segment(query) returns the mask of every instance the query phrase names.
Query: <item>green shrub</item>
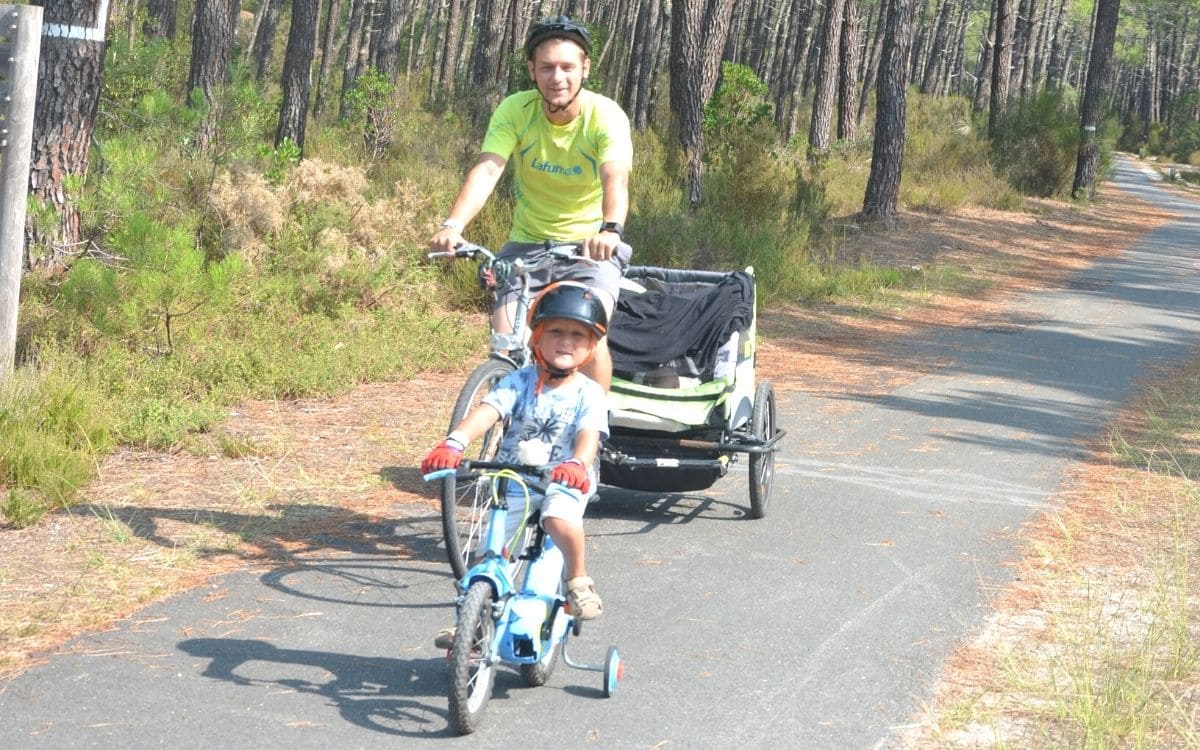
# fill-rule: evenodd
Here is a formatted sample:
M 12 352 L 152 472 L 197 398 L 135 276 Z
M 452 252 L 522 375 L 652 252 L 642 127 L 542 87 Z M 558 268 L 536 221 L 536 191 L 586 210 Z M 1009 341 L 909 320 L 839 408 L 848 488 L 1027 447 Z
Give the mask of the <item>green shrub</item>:
M 1021 99 L 1001 120 L 994 135 L 993 148 L 998 170 L 1016 188 L 1026 194 L 1044 197 L 1069 195 L 1073 179 L 1080 140 L 1080 128 L 1076 104 L 1069 96 L 1057 91 L 1048 91 L 1030 99 Z M 1109 150 L 1109 133 L 1101 133 L 1101 150 Z
M 113 447 L 115 439 L 111 405 L 75 373 L 54 363 L 39 369 L 20 367 L 0 388 L 0 482 L 9 492 L 3 511 L 12 524 L 22 525 L 35 521 L 44 510 L 69 504 L 80 487 L 93 477 L 99 459 Z

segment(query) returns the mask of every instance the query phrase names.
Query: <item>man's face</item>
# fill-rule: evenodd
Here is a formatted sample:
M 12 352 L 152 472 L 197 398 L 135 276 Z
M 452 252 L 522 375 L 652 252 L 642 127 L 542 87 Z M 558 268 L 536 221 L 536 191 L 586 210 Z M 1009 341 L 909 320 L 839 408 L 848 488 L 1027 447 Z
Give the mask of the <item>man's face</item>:
M 541 43 L 536 49 L 532 60 L 527 61 L 529 73 L 547 105 L 552 109 L 567 106 L 578 92 L 589 72 L 590 62 L 581 47 L 572 41 L 559 38 L 552 38 Z

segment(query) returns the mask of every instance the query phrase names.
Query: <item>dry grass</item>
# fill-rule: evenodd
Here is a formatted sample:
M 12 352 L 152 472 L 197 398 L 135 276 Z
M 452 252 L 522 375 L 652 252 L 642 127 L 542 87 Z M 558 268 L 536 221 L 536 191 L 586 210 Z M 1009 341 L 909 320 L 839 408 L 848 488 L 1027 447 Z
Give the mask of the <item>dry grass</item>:
M 936 694 L 903 739 L 912 748 L 1200 747 L 1200 598 L 1195 591 L 1200 569 L 1195 547 L 1200 535 L 1200 488 L 1182 474 L 1129 466 L 1116 440 L 1094 446 L 1092 461 L 1074 467 L 1058 509 L 1035 518 L 1024 531 L 1026 553 L 1016 565 L 1014 581 L 995 594 L 992 614 L 983 629 L 947 659 Z M 1199 359 L 1171 374 L 1158 374 L 1117 420 L 1113 435 L 1142 433 L 1162 389 L 1195 403 Z M 1182 435 L 1182 444 L 1193 443 L 1192 436 Z
M 149 602 L 195 585 L 211 576 L 238 567 L 267 563 L 277 566 L 299 555 L 335 553 L 342 544 L 394 545 L 393 538 L 376 535 L 375 522 L 396 517 L 400 506 L 435 509 L 414 468 L 423 450 L 443 431 L 460 376 L 429 376 L 428 380 L 363 386 L 337 400 L 244 404 L 205 442 L 175 453 L 122 452 L 107 459 L 82 505 L 23 530 L 0 529 L 0 675 L 19 673 L 77 633 L 105 628 Z M 915 300 L 911 307 L 874 314 L 834 307 L 781 309 L 763 313 L 759 371 L 781 388 L 828 392 L 850 388 L 885 391 L 938 367 L 938 362 L 915 361 L 888 343 L 924 327 L 1019 321 L 1019 313 L 1004 306 L 1012 292 L 1055 283 L 1100 255 L 1115 253 L 1170 217 L 1111 193 L 1089 210 L 1044 201 L 1035 215 L 977 211 L 955 216 L 906 215 L 896 233 L 861 237 L 840 250 L 848 256 L 918 265 L 948 260 L 972 270 L 993 284 L 985 295 Z M 388 551 L 402 557 L 411 551 L 394 547 Z

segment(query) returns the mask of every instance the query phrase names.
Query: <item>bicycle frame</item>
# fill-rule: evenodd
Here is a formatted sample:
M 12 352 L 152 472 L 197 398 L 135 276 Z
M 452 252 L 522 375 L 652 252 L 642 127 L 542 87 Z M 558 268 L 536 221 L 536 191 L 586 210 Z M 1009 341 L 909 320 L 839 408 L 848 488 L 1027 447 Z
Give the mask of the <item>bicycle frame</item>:
M 488 249 L 478 245 L 464 243 L 451 252 L 435 252 L 427 254 L 430 259 L 444 257 L 481 259 L 480 277 L 481 285 L 491 293 L 493 312 L 498 302 L 500 288 L 511 288 L 517 291 L 510 332 L 498 331 L 493 325 L 489 338 L 489 356 L 507 361 L 519 368 L 533 361 L 528 347 L 529 335 L 527 318 L 534 296 L 530 291 L 531 275 L 536 272 L 561 263 L 596 261 L 578 254 L 580 246 L 573 243 L 557 245 L 547 241 L 545 249 L 526 258 L 500 259 Z
M 468 461 L 463 464 L 464 470 L 488 468 L 478 474 L 479 478 L 491 477 L 493 484 L 483 556 L 457 584 L 460 593 L 455 604 L 461 606 L 466 593 L 476 582 L 487 581 L 495 595 L 494 617 L 496 630 L 489 652 L 491 661 L 515 664 L 532 664 L 540 660 L 548 646 L 563 638 L 573 619 L 570 615 L 558 617 L 564 601 L 559 589 L 563 567 L 562 553 L 540 527 L 535 530 L 533 542 L 524 550 L 517 551 L 521 559 L 528 561 L 523 583 L 516 580 L 519 572 L 508 544 L 519 539 L 523 542 L 525 526 L 532 521 L 527 516 L 510 541 L 507 521 L 510 510 L 505 484 L 509 481 L 519 481 L 525 490 L 527 503 L 530 488 L 544 494 L 548 488 L 523 477 L 511 465 Z M 426 479 L 444 477 L 447 472 L 433 472 Z M 503 467 L 498 472 L 489 469 Z

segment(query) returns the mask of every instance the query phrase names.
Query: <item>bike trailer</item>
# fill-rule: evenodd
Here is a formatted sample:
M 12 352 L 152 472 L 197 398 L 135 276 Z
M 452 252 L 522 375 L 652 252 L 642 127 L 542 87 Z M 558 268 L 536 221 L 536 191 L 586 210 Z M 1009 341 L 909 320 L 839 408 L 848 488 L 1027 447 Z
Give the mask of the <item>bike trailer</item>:
M 686 491 L 704 489 L 726 474 L 737 453 L 750 453 L 752 467 L 769 483 L 775 446 L 783 432 L 776 430 L 774 398 L 769 383 L 755 383 L 756 327 L 754 270 L 750 269 L 730 273 L 631 266 L 609 329 L 609 347 L 613 357 L 614 375 L 610 392 L 610 435 L 601 456 L 601 482 L 611 486 L 650 491 Z M 764 503 L 768 484 L 759 481 Z

